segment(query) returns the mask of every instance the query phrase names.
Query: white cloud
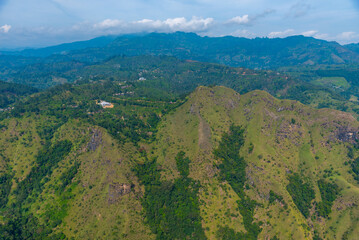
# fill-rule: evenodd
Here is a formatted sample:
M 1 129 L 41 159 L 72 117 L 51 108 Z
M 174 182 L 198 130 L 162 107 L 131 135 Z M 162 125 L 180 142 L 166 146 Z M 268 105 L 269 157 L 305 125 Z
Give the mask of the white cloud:
M 276 32 L 272 32 L 268 34 L 268 37 L 271 38 L 281 38 L 290 36 L 294 34 L 294 30 L 292 29 L 287 29 L 287 30 L 280 32 L 282 31 Z
M 251 25 L 258 20 L 262 18 L 264 18 L 271 14 L 276 12 L 276 11 L 272 9 L 268 9 L 258 14 L 250 16 L 248 14 L 241 16 L 237 16 L 230 19 L 227 23 L 231 24 L 244 25 Z
M 8 25 L 6 24 L 0 27 L 0 33 L 8 33 L 10 31 L 11 27 L 11 25 Z
M 289 17 L 297 18 L 302 17 L 308 14 L 308 12 L 312 9 L 311 5 L 308 4 L 302 1 L 300 1 L 290 7 L 289 12 L 287 15 Z
M 103 29 L 114 27 L 120 26 L 123 22 L 119 20 L 115 19 L 114 20 L 110 19 L 107 19 L 103 21 L 94 25 L 95 28 L 105 28 Z
M 301 35 L 308 37 L 312 37 L 316 35 L 317 35 L 318 31 L 314 30 L 309 30 L 311 31 L 302 32 Z
M 359 34 L 358 34 L 355 32 L 343 32 L 336 37 L 340 40 L 346 41 L 354 39 L 359 38 Z
M 233 23 L 241 25 L 242 24 L 248 24 L 250 21 L 249 15 L 245 15 L 241 16 L 237 16 L 229 20 L 229 23 Z
M 316 34 L 315 34 L 314 38 L 319 39 L 327 40 L 328 41 L 332 40 L 334 39 L 330 37 L 329 34 L 325 33 L 318 33 Z
M 189 20 L 183 17 L 179 18 L 170 18 L 162 21 L 160 20 L 144 19 L 137 21 L 129 22 L 125 22 L 120 20 L 114 19 L 107 19 L 97 24 L 93 25 L 94 29 L 101 30 L 108 30 L 114 33 L 127 33 L 143 31 L 154 31 L 171 32 L 180 31 L 191 32 L 189 31 L 198 32 L 204 31 L 213 25 L 215 19 L 211 18 L 203 18 L 193 17 Z
M 172 29 L 177 29 L 186 31 L 190 30 L 189 31 L 193 30 L 194 31 L 198 30 L 201 31 L 207 29 L 214 21 L 214 19 L 212 18 L 207 18 L 205 19 L 194 17 L 189 21 L 188 22 L 185 18 L 181 18 L 167 19 L 168 20 L 164 21 L 164 24 L 169 26 Z
M 231 36 L 238 37 L 251 38 L 255 38 L 256 36 L 257 35 L 245 29 L 243 30 L 237 30 L 229 34 Z

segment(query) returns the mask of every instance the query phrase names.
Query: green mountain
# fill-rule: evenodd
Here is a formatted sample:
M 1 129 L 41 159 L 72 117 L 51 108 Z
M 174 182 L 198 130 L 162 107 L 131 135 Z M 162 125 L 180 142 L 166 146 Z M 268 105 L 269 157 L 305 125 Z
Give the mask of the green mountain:
M 172 55 L 182 59 L 189 59 L 202 61 L 215 62 L 232 66 L 238 66 L 250 68 L 271 69 L 283 66 L 304 65 L 331 64 L 359 63 L 359 54 L 351 51 L 335 42 L 329 42 L 308 37 L 300 36 L 287 37 L 282 39 L 278 38 L 274 39 L 262 38 L 248 39 L 244 38 L 228 37 L 213 38 L 209 37 L 201 37 L 192 33 L 184 33 L 179 32 L 172 34 L 158 34 L 154 33 L 145 36 L 128 38 L 129 37 L 119 37 L 107 47 L 118 54 L 133 55 L 146 55 L 150 54 L 159 55 Z
M 174 160 L 178 151 L 184 151 L 191 161 L 189 177 L 199 182 L 203 188 L 199 190 L 201 208 L 202 223 L 208 238 L 241 239 L 239 232 L 245 232 L 244 239 L 264 239 L 277 237 L 281 239 L 311 239 L 317 237 L 328 239 L 340 239 L 343 235 L 355 240 L 357 225 L 357 217 L 349 218 L 344 222 L 344 211 L 351 216 L 357 216 L 356 203 L 358 199 L 357 184 L 351 173 L 350 159 L 347 155 L 349 147 L 355 142 L 358 124 L 351 115 L 329 110 L 315 110 L 296 102 L 279 100 L 264 92 L 256 91 L 243 95 L 222 87 L 210 88 L 200 87 L 190 96 L 189 100 L 161 123 L 157 141 L 154 148 L 154 156 L 158 156 L 157 161 L 169 179 L 178 177 L 178 166 Z M 237 129 L 230 126 L 242 126 L 244 133 Z M 352 206 L 351 210 L 342 206 Z
M 137 56 L 140 55 L 166 55 L 176 57 L 180 59 L 219 63 L 236 67 L 243 67 L 255 69 L 272 69 L 287 66 L 308 66 L 324 64 L 328 65 L 349 64 L 359 64 L 359 54 L 355 45 L 341 45 L 335 42 L 329 42 L 309 37 L 299 36 L 272 39 L 264 38 L 247 39 L 228 36 L 224 37 L 201 37 L 193 33 L 176 32 L 168 34 L 158 33 L 101 37 L 86 41 L 65 44 L 39 49 L 29 49 L 18 52 L 3 52 L 3 54 L 21 55 L 31 57 L 49 57 L 53 60 L 56 58 L 86 62 L 98 62 L 117 55 Z
M 113 96 L 123 85 L 97 81 L 73 85 L 63 85 L 31 96 L 14 105 L 14 109 L 1 115 L 0 156 L 0 238 L 7 239 L 231 239 L 355 239 L 358 234 L 359 166 L 357 141 L 359 124 L 350 114 L 330 109 L 314 109 L 295 101 L 276 99 L 266 92 L 257 90 L 242 95 L 226 87 L 197 87 L 195 91 L 186 97 L 169 99 L 141 98 L 130 95 Z M 102 108 L 96 104 L 96 100 L 107 100 L 113 104 L 113 108 Z

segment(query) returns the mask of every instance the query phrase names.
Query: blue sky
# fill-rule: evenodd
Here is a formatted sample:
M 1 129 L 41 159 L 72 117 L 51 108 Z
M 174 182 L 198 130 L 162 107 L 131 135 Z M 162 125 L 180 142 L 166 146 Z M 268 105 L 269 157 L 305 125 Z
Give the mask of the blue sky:
M 186 0 L 180 1 L 170 0 L 41 0 L 0 0 L 0 48 L 37 47 L 92 38 L 101 35 L 143 32 L 171 32 L 178 31 L 195 32 L 201 35 L 214 36 L 232 35 L 242 37 L 282 37 L 301 34 L 331 41 L 337 41 L 341 43 L 359 42 L 359 0 L 318 0 L 314 1 L 298 0 L 294 1 L 274 0 Z

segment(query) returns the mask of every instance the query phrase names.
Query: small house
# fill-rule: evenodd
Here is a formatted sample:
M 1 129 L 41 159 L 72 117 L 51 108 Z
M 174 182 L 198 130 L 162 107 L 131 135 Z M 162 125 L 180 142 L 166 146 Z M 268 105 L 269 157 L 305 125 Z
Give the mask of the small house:
M 97 104 L 101 105 L 103 108 L 113 108 L 113 104 L 105 101 L 100 101 L 101 102 Z

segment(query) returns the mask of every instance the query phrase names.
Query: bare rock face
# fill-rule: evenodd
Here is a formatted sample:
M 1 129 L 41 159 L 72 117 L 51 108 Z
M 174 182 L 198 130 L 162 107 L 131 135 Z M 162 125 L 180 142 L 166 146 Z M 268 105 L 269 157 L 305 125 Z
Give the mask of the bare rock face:
M 356 129 L 346 126 L 347 127 L 342 127 L 338 128 L 336 136 L 336 138 L 344 142 L 349 142 L 354 143 L 358 138 L 358 129 Z
M 109 186 L 108 204 L 112 204 L 119 200 L 120 197 L 124 195 L 129 194 L 134 186 L 133 186 L 130 184 L 123 183 L 123 184 L 116 183 L 112 183 Z
M 95 129 L 92 136 L 90 141 L 89 142 L 87 146 L 87 149 L 90 151 L 95 151 L 98 147 L 99 146 L 102 144 L 102 133 L 99 129 Z

